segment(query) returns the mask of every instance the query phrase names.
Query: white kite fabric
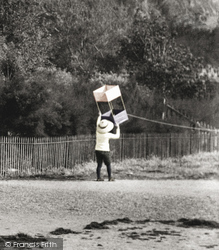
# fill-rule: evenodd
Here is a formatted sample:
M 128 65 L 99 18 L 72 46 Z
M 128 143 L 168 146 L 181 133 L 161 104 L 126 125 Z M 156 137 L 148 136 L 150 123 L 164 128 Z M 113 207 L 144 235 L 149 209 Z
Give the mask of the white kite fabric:
M 99 103 L 103 102 L 108 103 L 108 111 L 103 114 L 102 115 L 102 119 L 107 119 L 113 122 L 114 123 L 120 124 L 128 120 L 128 117 L 125 106 L 120 89 L 118 85 L 105 85 L 93 91 L 94 98 L 96 102 L 99 112 L 102 113 L 100 108 Z M 119 108 L 120 109 L 114 107 L 113 101 L 116 99 L 120 99 L 121 104 Z

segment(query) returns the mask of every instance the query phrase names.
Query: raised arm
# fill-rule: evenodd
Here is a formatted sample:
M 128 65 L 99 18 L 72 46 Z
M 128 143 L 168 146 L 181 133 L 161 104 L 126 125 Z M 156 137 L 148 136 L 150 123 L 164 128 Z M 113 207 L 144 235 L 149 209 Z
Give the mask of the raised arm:
M 120 129 L 119 124 L 116 124 L 116 134 L 110 133 L 110 137 L 108 138 L 112 139 L 116 139 L 120 138 Z
M 120 128 L 119 124 L 116 124 L 117 128 L 116 129 L 116 134 L 117 138 L 120 138 Z

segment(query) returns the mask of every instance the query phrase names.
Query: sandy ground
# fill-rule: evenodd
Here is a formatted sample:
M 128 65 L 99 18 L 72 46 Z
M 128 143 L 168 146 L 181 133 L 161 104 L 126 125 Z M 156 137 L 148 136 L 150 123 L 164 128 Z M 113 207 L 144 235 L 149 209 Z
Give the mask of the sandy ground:
M 64 239 L 64 249 L 75 249 L 79 250 L 88 249 L 158 249 L 166 250 L 173 249 L 180 250 L 219 249 L 219 228 L 214 228 L 210 225 L 189 226 L 187 227 L 180 225 L 179 220 L 183 218 L 204 220 L 208 222 L 213 220 L 218 226 L 219 220 L 219 180 L 183 180 L 179 181 L 171 180 L 160 181 L 146 180 L 118 180 L 114 182 L 76 181 L 27 181 L 12 180 L 8 181 L 0 181 L 0 192 L 1 196 L 0 205 L 0 236 L 13 235 L 19 233 L 26 233 L 32 236 L 58 237 Z M 61 234 L 52 234 L 55 230 L 60 228 L 65 229 Z M 98 227 L 89 227 L 90 223 L 95 221 Z M 98 226 L 107 221 L 106 228 Z

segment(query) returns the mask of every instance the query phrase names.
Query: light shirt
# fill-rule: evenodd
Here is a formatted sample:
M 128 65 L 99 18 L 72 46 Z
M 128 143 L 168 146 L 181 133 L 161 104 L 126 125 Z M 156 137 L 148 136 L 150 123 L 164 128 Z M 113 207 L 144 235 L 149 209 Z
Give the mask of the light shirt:
M 102 151 L 110 151 L 109 140 L 112 139 L 118 139 L 120 136 L 120 130 L 119 126 L 117 126 L 116 133 L 117 134 L 109 133 L 102 133 L 96 132 L 96 143 L 95 150 Z M 97 126 L 98 126 L 100 119 L 98 118 L 97 122 Z

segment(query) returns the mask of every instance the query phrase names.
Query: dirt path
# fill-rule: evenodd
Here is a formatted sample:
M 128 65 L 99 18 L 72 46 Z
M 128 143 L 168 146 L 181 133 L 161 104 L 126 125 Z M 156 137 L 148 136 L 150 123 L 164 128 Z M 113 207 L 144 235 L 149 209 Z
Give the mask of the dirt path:
M 219 181 L 213 180 L 202 181 L 186 180 L 179 181 L 171 180 L 162 181 L 144 180 L 120 180 L 113 182 L 75 181 L 12 181 L 0 181 L 0 192 L 1 196 L 0 205 L 0 235 L 16 234 L 20 232 L 29 234 L 33 236 L 41 234 L 47 237 L 59 237 L 64 238 L 64 249 L 163 249 L 209 249 L 219 249 L 219 229 L 204 225 L 184 227 L 180 226 L 178 220 L 183 218 L 219 222 Z M 127 217 L 129 221 L 125 223 L 120 221 L 107 225 L 108 229 L 99 228 L 83 229 L 92 222 L 100 223 L 107 220 L 113 221 Z M 70 229 L 72 233 L 56 235 L 49 234 L 57 228 Z

